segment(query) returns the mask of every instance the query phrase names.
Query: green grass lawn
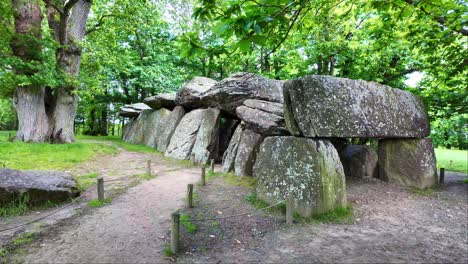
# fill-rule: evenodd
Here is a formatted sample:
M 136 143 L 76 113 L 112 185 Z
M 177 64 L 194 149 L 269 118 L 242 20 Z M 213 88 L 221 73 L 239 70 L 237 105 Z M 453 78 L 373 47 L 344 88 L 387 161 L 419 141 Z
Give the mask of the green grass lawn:
M 457 150 L 437 148 L 436 147 L 435 151 L 437 162 L 437 167 L 440 168 L 442 167 L 449 171 L 456 171 L 466 173 L 468 174 L 468 150 Z M 451 163 L 452 160 L 452 165 Z
M 118 152 L 117 148 L 108 144 L 85 142 L 80 142 L 69 144 L 26 143 L 20 142 L 8 142 L 8 131 L 0 131 L 0 166 L 4 166 L 10 168 L 24 170 L 63 170 L 90 159 L 98 155 L 112 154 Z

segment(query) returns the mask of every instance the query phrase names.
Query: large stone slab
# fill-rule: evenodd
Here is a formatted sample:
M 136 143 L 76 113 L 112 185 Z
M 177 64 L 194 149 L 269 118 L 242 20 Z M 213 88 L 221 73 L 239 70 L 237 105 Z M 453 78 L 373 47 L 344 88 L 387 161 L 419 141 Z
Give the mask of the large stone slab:
M 202 93 L 208 90 L 218 82 L 210 78 L 202 77 L 195 77 L 188 82 L 177 92 L 175 100 L 176 104 L 179 105 L 184 106 L 184 108 L 189 109 L 199 108 L 201 106 L 200 101 L 200 97 Z
M 232 114 L 234 115 L 236 108 L 242 104 L 245 99 L 258 99 L 272 102 L 283 103 L 283 98 L 282 87 L 283 81 L 273 80 L 255 74 L 242 72 L 240 73 L 236 73 L 221 81 L 200 95 L 201 104 L 204 106 L 213 107 Z
M 239 124 L 233 134 L 228 147 L 224 153 L 223 157 L 222 166 L 222 172 L 226 173 L 231 171 L 234 170 L 234 166 L 238 148 L 241 139 L 242 133 L 244 129 L 242 124 Z
M 378 178 L 378 158 L 377 153 L 373 149 L 366 145 L 348 145 L 344 150 L 339 153 L 340 157 L 343 167 L 345 175 L 347 179 L 360 180 L 368 180 L 372 178 Z
M 131 118 L 126 122 L 128 123 L 124 124 L 123 131 L 122 130 L 123 135 L 122 136 L 122 140 L 125 142 L 130 142 L 131 138 L 133 135 L 133 130 L 135 129 L 134 127 L 136 122 L 136 118 Z
M 271 204 L 290 198 L 294 201 L 294 211 L 299 213 L 303 218 L 329 211 L 339 207 L 347 207 L 346 197 L 345 178 L 342 166 L 337 152 L 331 143 L 327 140 L 317 140 L 295 137 L 267 137 L 261 145 L 253 171 L 253 176 L 257 178 L 257 195 Z
M 260 145 L 264 137 L 261 135 L 249 129 L 244 129 L 241 136 L 240 141 L 238 145 L 236 156 L 234 164 L 234 171 L 235 175 L 240 176 L 252 176 L 252 172 L 255 162 L 257 153 Z
M 51 201 L 64 201 L 79 194 L 76 184 L 71 175 L 63 172 L 53 171 L 21 171 L 4 168 L 0 168 L 0 205 L 5 205 L 15 200 L 21 195 L 27 195 L 29 198 L 29 204 L 34 205 L 38 205 L 44 202 Z
M 290 81 L 284 82 L 285 114 L 286 124 L 291 134 L 298 135 L 302 134 L 307 137 L 335 137 L 350 138 L 354 137 L 369 138 L 423 138 L 429 135 L 429 124 L 425 108 L 421 100 L 411 93 L 372 82 L 325 76 L 317 76 L 313 75 Z
M 383 180 L 396 183 L 401 185 L 414 187 L 422 189 L 433 187 L 437 182 L 437 174 L 436 163 L 433 145 L 431 139 L 384 139 L 379 141 L 379 148 L 378 152 L 379 160 L 379 177 Z
M 283 116 L 268 112 L 258 108 L 253 108 L 243 105 L 236 108 L 236 113 L 237 117 L 243 121 L 248 129 L 250 129 L 260 134 L 265 135 L 289 135 L 289 133 L 286 129 L 284 120 Z M 282 104 L 278 104 L 282 106 Z
M 161 122 L 162 125 L 158 127 L 162 129 L 163 129 L 162 133 L 158 133 L 159 137 L 156 137 L 156 147 L 159 151 L 164 152 L 166 151 L 168 145 L 169 145 L 171 138 L 179 123 L 185 114 L 185 112 L 184 108 L 180 106 L 176 106 L 169 115 L 164 118 Z
M 162 108 L 165 108 L 171 110 L 176 106 L 175 100 L 176 98 L 176 93 L 174 92 L 172 93 L 167 93 L 159 94 L 154 96 L 148 97 L 144 99 L 144 103 L 153 109 L 158 110 Z
M 144 110 L 151 109 L 149 106 L 143 103 L 136 103 L 134 104 L 127 104 L 120 108 L 119 115 L 123 117 L 131 117 L 133 118 L 138 117 L 139 114 Z
M 193 147 L 191 157 L 194 162 L 200 164 L 205 164 L 209 163 L 212 158 L 216 158 L 218 150 L 218 131 L 220 119 L 220 112 L 218 109 L 210 108 L 205 110 L 204 111 L 204 115 L 200 126 L 198 130 L 194 146 Z

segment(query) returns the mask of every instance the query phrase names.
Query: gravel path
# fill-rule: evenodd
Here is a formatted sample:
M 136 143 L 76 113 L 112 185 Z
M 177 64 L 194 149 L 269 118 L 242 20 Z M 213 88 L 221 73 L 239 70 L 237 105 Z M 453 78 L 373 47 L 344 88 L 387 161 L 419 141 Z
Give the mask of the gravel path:
M 147 158 L 153 159 L 153 173 L 157 174 L 156 178 L 142 182 L 138 186 L 130 188 L 126 193 L 117 196 L 113 199 L 111 204 L 100 208 L 88 210 L 90 212 L 69 219 L 52 228 L 33 243 L 27 246 L 25 253 L 14 256 L 14 261 L 29 263 L 151 263 L 165 261 L 162 250 L 165 246 L 165 237 L 170 225 L 170 214 L 182 207 L 187 184 L 196 182 L 199 178 L 199 168 L 183 168 L 178 164 L 156 155 L 123 151 L 119 154 L 111 157 L 103 157 L 79 166 L 71 171 L 96 171 L 116 177 L 144 172 Z

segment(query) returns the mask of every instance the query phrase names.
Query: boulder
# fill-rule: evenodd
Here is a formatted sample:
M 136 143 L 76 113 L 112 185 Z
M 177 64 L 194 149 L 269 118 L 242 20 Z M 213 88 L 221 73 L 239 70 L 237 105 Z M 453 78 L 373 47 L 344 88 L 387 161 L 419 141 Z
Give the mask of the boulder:
M 234 115 L 237 107 L 242 105 L 243 101 L 247 99 L 258 99 L 273 102 L 282 103 L 283 101 L 282 87 L 283 81 L 273 80 L 255 74 L 242 72 L 240 73 L 236 73 L 219 82 L 200 95 L 201 105 L 216 108 L 231 114 Z
M 372 178 L 378 178 L 378 160 L 377 153 L 373 149 L 366 145 L 348 145 L 344 150 L 340 152 L 340 159 L 343 166 L 344 172 L 347 179 L 358 180 L 356 179 L 368 180 Z
M 224 153 L 223 155 L 222 168 L 222 172 L 226 173 L 231 171 L 234 170 L 234 165 L 237 153 L 238 148 L 241 138 L 243 130 L 243 125 L 239 124 L 233 134 L 228 147 Z
M 234 164 L 234 171 L 235 175 L 240 176 L 252 176 L 252 170 L 255 163 L 257 153 L 260 145 L 263 139 L 263 136 L 249 129 L 244 129 L 241 136 L 238 146 Z
M 200 95 L 204 92 L 208 90 L 218 82 L 210 78 L 202 77 L 194 77 L 179 90 L 176 95 L 175 101 L 176 105 L 180 105 L 187 109 L 192 109 L 200 107 Z
M 431 139 L 384 139 L 379 141 L 378 155 L 379 159 L 378 163 L 379 169 L 379 178 L 385 181 L 392 182 L 402 185 L 423 189 L 433 187 L 437 182 L 437 174 L 436 163 L 433 145 Z
M 346 197 L 345 178 L 342 166 L 337 152 L 331 143 L 327 140 L 317 140 L 295 137 L 267 137 L 261 145 L 253 171 L 253 176 L 257 178 L 257 195 L 269 203 L 274 203 L 291 198 L 294 203 L 293 211 L 299 213 L 302 217 L 307 217 L 333 210 L 337 208 L 347 206 Z
M 317 76 L 313 75 L 290 81 L 284 83 L 285 112 L 286 126 L 292 135 L 303 135 L 307 137 L 326 137 L 349 138 L 355 137 L 368 138 L 423 138 L 429 135 L 429 124 L 426 112 L 422 101 L 411 93 L 372 82 L 325 76 Z
M 160 133 L 158 133 L 159 137 L 156 137 L 156 148 L 160 151 L 165 153 L 166 149 L 170 142 L 170 140 L 180 121 L 183 117 L 185 115 L 185 111 L 183 107 L 179 106 L 176 106 L 169 115 L 164 118 L 161 122 L 162 125 L 158 127 L 164 130 Z
M 252 99 L 248 99 L 244 101 L 243 100 L 243 105 L 248 107 L 251 108 L 256 109 L 279 116 L 283 117 L 284 116 L 283 111 L 283 104 L 281 103 L 271 102 L 263 100 Z
M 126 124 L 124 124 L 124 125 L 122 133 L 123 133 L 122 138 L 123 141 L 126 142 L 130 142 L 130 140 L 133 134 L 134 127 L 136 122 L 136 118 L 130 118 Z
M 167 93 L 159 94 L 154 96 L 148 97 L 144 99 L 144 103 L 153 109 L 158 110 L 162 108 L 170 109 L 171 110 L 176 106 L 175 102 L 176 94 L 175 92 L 171 93 Z
M 284 119 L 282 115 L 279 115 L 268 112 L 262 110 L 257 108 L 253 108 L 243 105 L 236 108 L 236 113 L 237 117 L 243 121 L 248 129 L 250 129 L 260 134 L 265 135 L 282 135 L 289 134 L 285 127 Z
M 137 103 L 133 104 L 129 104 L 122 106 L 119 112 L 119 115 L 123 117 L 138 117 L 139 114 L 144 110 L 151 109 L 149 106 L 143 103 Z
M 218 109 L 210 108 L 205 110 L 204 111 L 204 115 L 200 126 L 197 133 L 195 143 L 193 147 L 191 156 L 193 161 L 199 164 L 205 164 L 209 163 L 212 158 L 216 158 L 218 151 L 218 131 L 220 119 L 220 112 Z
M 4 168 L 0 168 L 0 205 L 5 205 L 13 201 L 23 194 L 28 195 L 30 205 L 39 205 L 42 203 L 49 201 L 64 201 L 79 194 L 76 184 L 71 175 L 63 172 L 53 171 L 21 171 Z
M 206 162 L 217 153 L 218 133 L 219 117 L 219 110 L 210 108 L 208 109 L 196 109 L 186 114 L 180 121 L 172 136 L 169 144 L 166 150 L 165 155 L 172 158 L 179 159 L 187 159 L 194 158 L 196 162 L 204 163 Z
M 150 111 L 146 117 L 146 119 L 142 119 L 141 122 L 143 122 L 143 128 L 142 135 L 143 135 L 141 144 L 151 147 L 155 148 L 157 143 L 156 142 L 159 137 L 163 134 L 165 128 L 166 128 L 167 124 L 165 120 L 171 113 L 171 111 L 162 107 L 161 109 L 157 110 L 143 110 L 146 111 Z

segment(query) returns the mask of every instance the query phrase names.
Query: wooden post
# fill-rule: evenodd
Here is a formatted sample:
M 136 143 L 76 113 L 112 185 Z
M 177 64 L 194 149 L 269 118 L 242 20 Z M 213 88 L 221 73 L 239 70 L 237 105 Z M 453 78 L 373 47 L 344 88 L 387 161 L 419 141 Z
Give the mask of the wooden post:
M 211 159 L 210 167 L 211 173 L 214 173 L 215 160 L 213 159 Z
M 174 212 L 176 213 L 173 213 L 171 219 L 172 217 L 171 236 L 171 250 L 173 254 L 177 254 L 178 250 L 179 242 L 179 232 L 180 226 L 179 228 L 180 219 L 180 215 L 178 212 Z
M 98 199 L 100 202 L 104 202 L 104 181 L 102 177 L 99 177 L 97 180 L 97 185 Z
M 201 170 L 201 185 L 204 186 L 206 185 L 206 171 L 205 167 L 202 167 Z
M 440 168 L 439 179 L 439 184 L 442 185 L 444 184 L 445 172 L 445 168 Z
M 192 208 L 193 206 L 193 184 L 188 184 L 187 187 L 187 206 L 188 208 Z
M 151 178 L 152 174 L 151 165 L 151 160 L 147 160 L 147 173 Z
M 293 206 L 294 204 L 292 199 L 290 198 L 289 197 L 286 201 L 286 223 L 289 224 L 293 224 Z

